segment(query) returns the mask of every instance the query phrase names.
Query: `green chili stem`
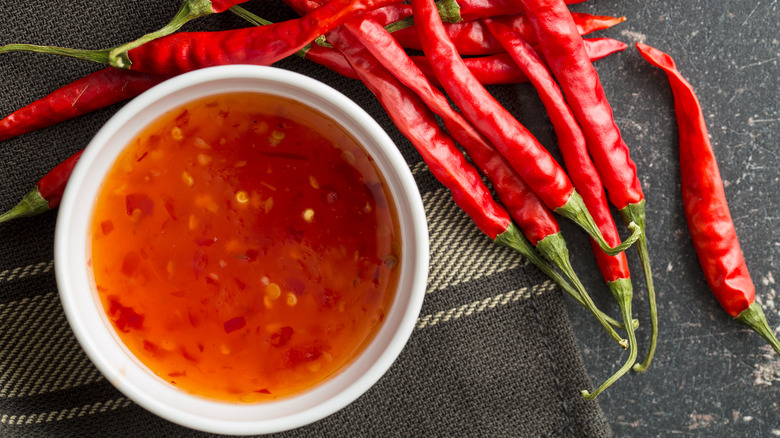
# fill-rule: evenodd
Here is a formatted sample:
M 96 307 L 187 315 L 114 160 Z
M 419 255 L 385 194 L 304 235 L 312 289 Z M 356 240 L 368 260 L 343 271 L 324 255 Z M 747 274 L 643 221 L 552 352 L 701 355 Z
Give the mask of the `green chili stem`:
M 536 266 L 564 290 L 569 295 L 582 306 L 587 308 L 579 293 L 554 269 L 540 256 L 533 246 L 522 234 L 513 223 L 510 225 L 505 232 L 496 237 L 495 242 L 506 247 L 513 249 Z M 624 324 L 614 319 L 597 309 L 594 310 L 598 313 L 597 318 L 601 317 L 610 324 L 621 329 L 625 329 Z M 634 326 L 638 326 L 638 321 L 632 321 Z
M 737 316 L 737 320 L 753 330 L 768 342 L 779 355 L 780 353 L 780 343 L 769 326 L 762 308 L 758 303 L 754 302 Z
M 620 279 L 608 283 L 609 287 L 620 307 L 622 316 L 627 328 L 627 335 L 629 339 L 630 346 L 628 359 L 621 368 L 591 393 L 586 390 L 582 390 L 582 395 L 589 400 L 593 400 L 601 393 L 629 371 L 636 361 L 637 355 L 637 349 L 635 333 L 633 328 L 630 323 L 632 319 L 631 301 L 633 294 L 630 279 Z
M 658 326 L 656 296 L 653 281 L 646 238 L 645 227 L 646 220 L 645 211 L 645 199 L 635 204 L 630 204 L 620 210 L 621 215 L 626 223 L 632 223 L 636 224 L 641 228 L 642 234 L 636 245 L 642 267 L 647 289 L 647 294 L 650 317 L 650 327 L 651 331 L 650 342 L 648 352 L 642 363 L 636 364 L 633 368 L 634 371 L 639 373 L 647 370 L 651 363 L 657 346 Z
M 0 216 L 0 223 L 9 221 L 13 219 L 37 215 L 50 210 L 48 203 L 41 195 L 37 187 L 37 185 L 23 197 L 18 204 Z
M 239 17 L 257 26 L 273 24 L 273 23 L 258 16 L 250 12 L 242 7 L 236 5 L 232 7 L 228 10 L 233 13 Z
M 104 64 L 108 64 L 108 54 L 111 49 L 84 50 L 67 48 L 52 46 L 45 46 L 26 44 L 9 44 L 0 47 L 0 54 L 4 53 L 20 51 L 42 53 L 69 57 L 82 60 Z
M 628 224 L 631 235 L 618 245 L 612 248 L 606 241 L 591 215 L 587 209 L 581 196 L 574 190 L 564 205 L 555 209 L 555 212 L 573 221 L 587 232 L 596 242 L 603 251 L 609 255 L 616 255 L 624 251 L 636 242 L 643 234 L 643 230 L 636 223 L 632 222 Z
M 561 232 L 550 235 L 539 241 L 536 246 L 537 250 L 559 269 L 574 288 L 580 298 L 580 303 L 592 313 L 607 332 L 622 348 L 628 348 L 628 342 L 619 335 L 604 317 L 602 312 L 597 309 L 594 303 L 574 271 L 569 258 L 569 253 Z

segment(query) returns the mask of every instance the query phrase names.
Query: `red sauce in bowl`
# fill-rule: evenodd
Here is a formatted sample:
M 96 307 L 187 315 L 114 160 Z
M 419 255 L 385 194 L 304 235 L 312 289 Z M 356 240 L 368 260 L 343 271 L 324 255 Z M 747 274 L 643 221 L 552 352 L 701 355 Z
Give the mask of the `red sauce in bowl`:
M 127 348 L 156 375 L 185 391 L 213 399 L 241 402 L 270 400 L 298 393 L 319 384 L 354 359 L 374 336 L 393 301 L 401 258 L 399 225 L 395 208 L 375 165 L 359 144 L 328 117 L 291 100 L 254 93 L 233 93 L 204 98 L 169 113 L 147 126 L 124 150 L 105 179 L 95 204 L 91 227 L 91 262 L 95 285 L 110 322 Z

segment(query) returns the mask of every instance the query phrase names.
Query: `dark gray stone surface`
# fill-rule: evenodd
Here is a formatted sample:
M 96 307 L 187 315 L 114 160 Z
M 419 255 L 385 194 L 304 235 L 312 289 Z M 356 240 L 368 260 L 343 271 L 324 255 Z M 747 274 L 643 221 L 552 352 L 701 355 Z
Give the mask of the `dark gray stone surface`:
M 780 303 L 777 299 L 780 238 L 780 188 L 778 166 L 780 162 L 780 6 L 776 0 L 694 0 L 686 1 L 592 0 L 573 8 L 580 11 L 626 17 L 628 21 L 598 35 L 615 37 L 629 44 L 627 52 L 595 63 L 617 119 L 638 169 L 647 200 L 647 230 L 659 306 L 660 336 L 655 361 L 644 375 L 628 375 L 598 398 L 617 437 L 714 436 L 767 437 L 780 436 L 780 359 L 761 338 L 725 314 L 708 290 L 690 239 L 682 207 L 678 161 L 677 133 L 671 93 L 665 75 L 642 59 L 632 44 L 639 40 L 671 54 L 700 98 L 745 258 L 771 327 L 780 332 Z M 627 355 L 619 351 L 582 310 L 569 303 L 568 307 L 592 383 L 596 385 L 617 369 Z M 616 308 L 589 257 L 573 257 L 577 268 L 598 304 L 616 314 Z M 644 326 L 639 332 L 640 349 L 648 343 L 646 295 L 638 259 L 633 251 L 629 257 L 635 281 L 635 314 Z M 587 254 L 587 242 L 578 231 L 567 226 L 566 235 L 574 254 Z

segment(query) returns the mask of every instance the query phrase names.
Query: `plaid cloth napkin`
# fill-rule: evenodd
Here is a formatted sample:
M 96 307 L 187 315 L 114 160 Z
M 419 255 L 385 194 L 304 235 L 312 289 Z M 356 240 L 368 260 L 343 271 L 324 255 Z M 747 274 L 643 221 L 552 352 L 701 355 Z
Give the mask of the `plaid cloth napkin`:
M 374 116 L 398 144 L 417 180 L 425 204 L 431 240 L 431 265 L 426 300 L 415 331 L 399 359 L 377 385 L 348 407 L 327 418 L 282 436 L 420 436 L 605 437 L 612 433 L 597 403 L 583 400 L 579 390 L 591 387 L 575 342 L 560 290 L 513 252 L 491 243 L 453 203 L 448 192 L 432 177 L 409 142 L 401 136 L 372 95 L 357 81 L 346 79 L 301 59 L 291 58 L 278 62 L 277 67 L 302 72 L 340 90 Z M 53 266 L 53 240 L 56 212 L 0 225 L 0 337 L 0 435 L 9 437 L 170 436 L 207 436 L 163 420 L 141 408 L 113 387 L 88 360 L 71 332 L 58 299 Z M 32 0 L 4 5 L 0 18 L 0 44 L 19 42 L 102 49 L 129 40 L 163 25 L 175 12 L 179 1 L 147 0 L 103 1 L 83 0 Z M 87 144 L 103 123 L 117 110 L 119 105 L 2 143 L 0 150 L 0 210 L 10 208 L 52 167 Z M 100 68 L 90 63 L 37 54 L 0 54 L 0 113 L 1 117 L 61 86 Z M 241 27 L 245 24 L 228 12 L 187 25 L 185 30 L 211 30 Z M 249 1 L 246 6 L 273 21 L 291 17 L 291 12 L 277 0 Z M 515 97 L 511 86 L 491 88 L 499 99 L 510 102 Z

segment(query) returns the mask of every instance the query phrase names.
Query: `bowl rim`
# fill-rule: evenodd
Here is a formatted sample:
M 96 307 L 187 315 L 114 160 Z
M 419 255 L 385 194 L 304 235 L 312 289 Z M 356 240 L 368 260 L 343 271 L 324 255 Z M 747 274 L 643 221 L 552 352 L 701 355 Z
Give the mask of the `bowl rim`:
M 125 105 L 101 128 L 86 147 L 67 184 L 59 210 L 55 231 L 54 265 L 59 294 L 67 320 L 84 351 L 109 382 L 131 400 L 159 416 L 180 425 L 207 432 L 232 435 L 263 434 L 294 429 L 324 418 L 348 405 L 370 388 L 385 374 L 404 348 L 416 324 L 426 290 L 429 258 L 428 231 L 421 196 L 408 165 L 390 137 L 368 113 L 340 92 L 325 84 L 302 74 L 273 67 L 249 65 L 229 65 L 196 70 L 170 79 L 148 90 Z M 359 140 L 375 161 L 386 182 L 397 207 L 404 252 L 398 290 L 386 320 L 364 351 L 335 375 L 305 393 L 276 401 L 245 405 L 215 401 L 188 394 L 168 384 L 145 368 L 127 349 L 110 326 L 108 331 L 99 329 L 108 320 L 90 281 L 88 230 L 92 210 L 84 211 L 86 205 L 91 205 L 105 173 L 94 176 L 95 168 L 113 162 L 132 137 L 127 132 L 137 132 L 165 112 L 159 108 L 175 109 L 183 103 L 210 95 L 238 91 L 256 91 L 247 84 L 271 83 L 260 91 L 295 98 L 329 116 Z M 218 92 L 202 91 L 221 84 Z M 125 142 L 112 141 L 115 136 L 122 137 L 124 131 Z M 150 377 L 159 380 L 157 385 L 150 383 Z M 365 359 L 369 353 L 375 360 Z

